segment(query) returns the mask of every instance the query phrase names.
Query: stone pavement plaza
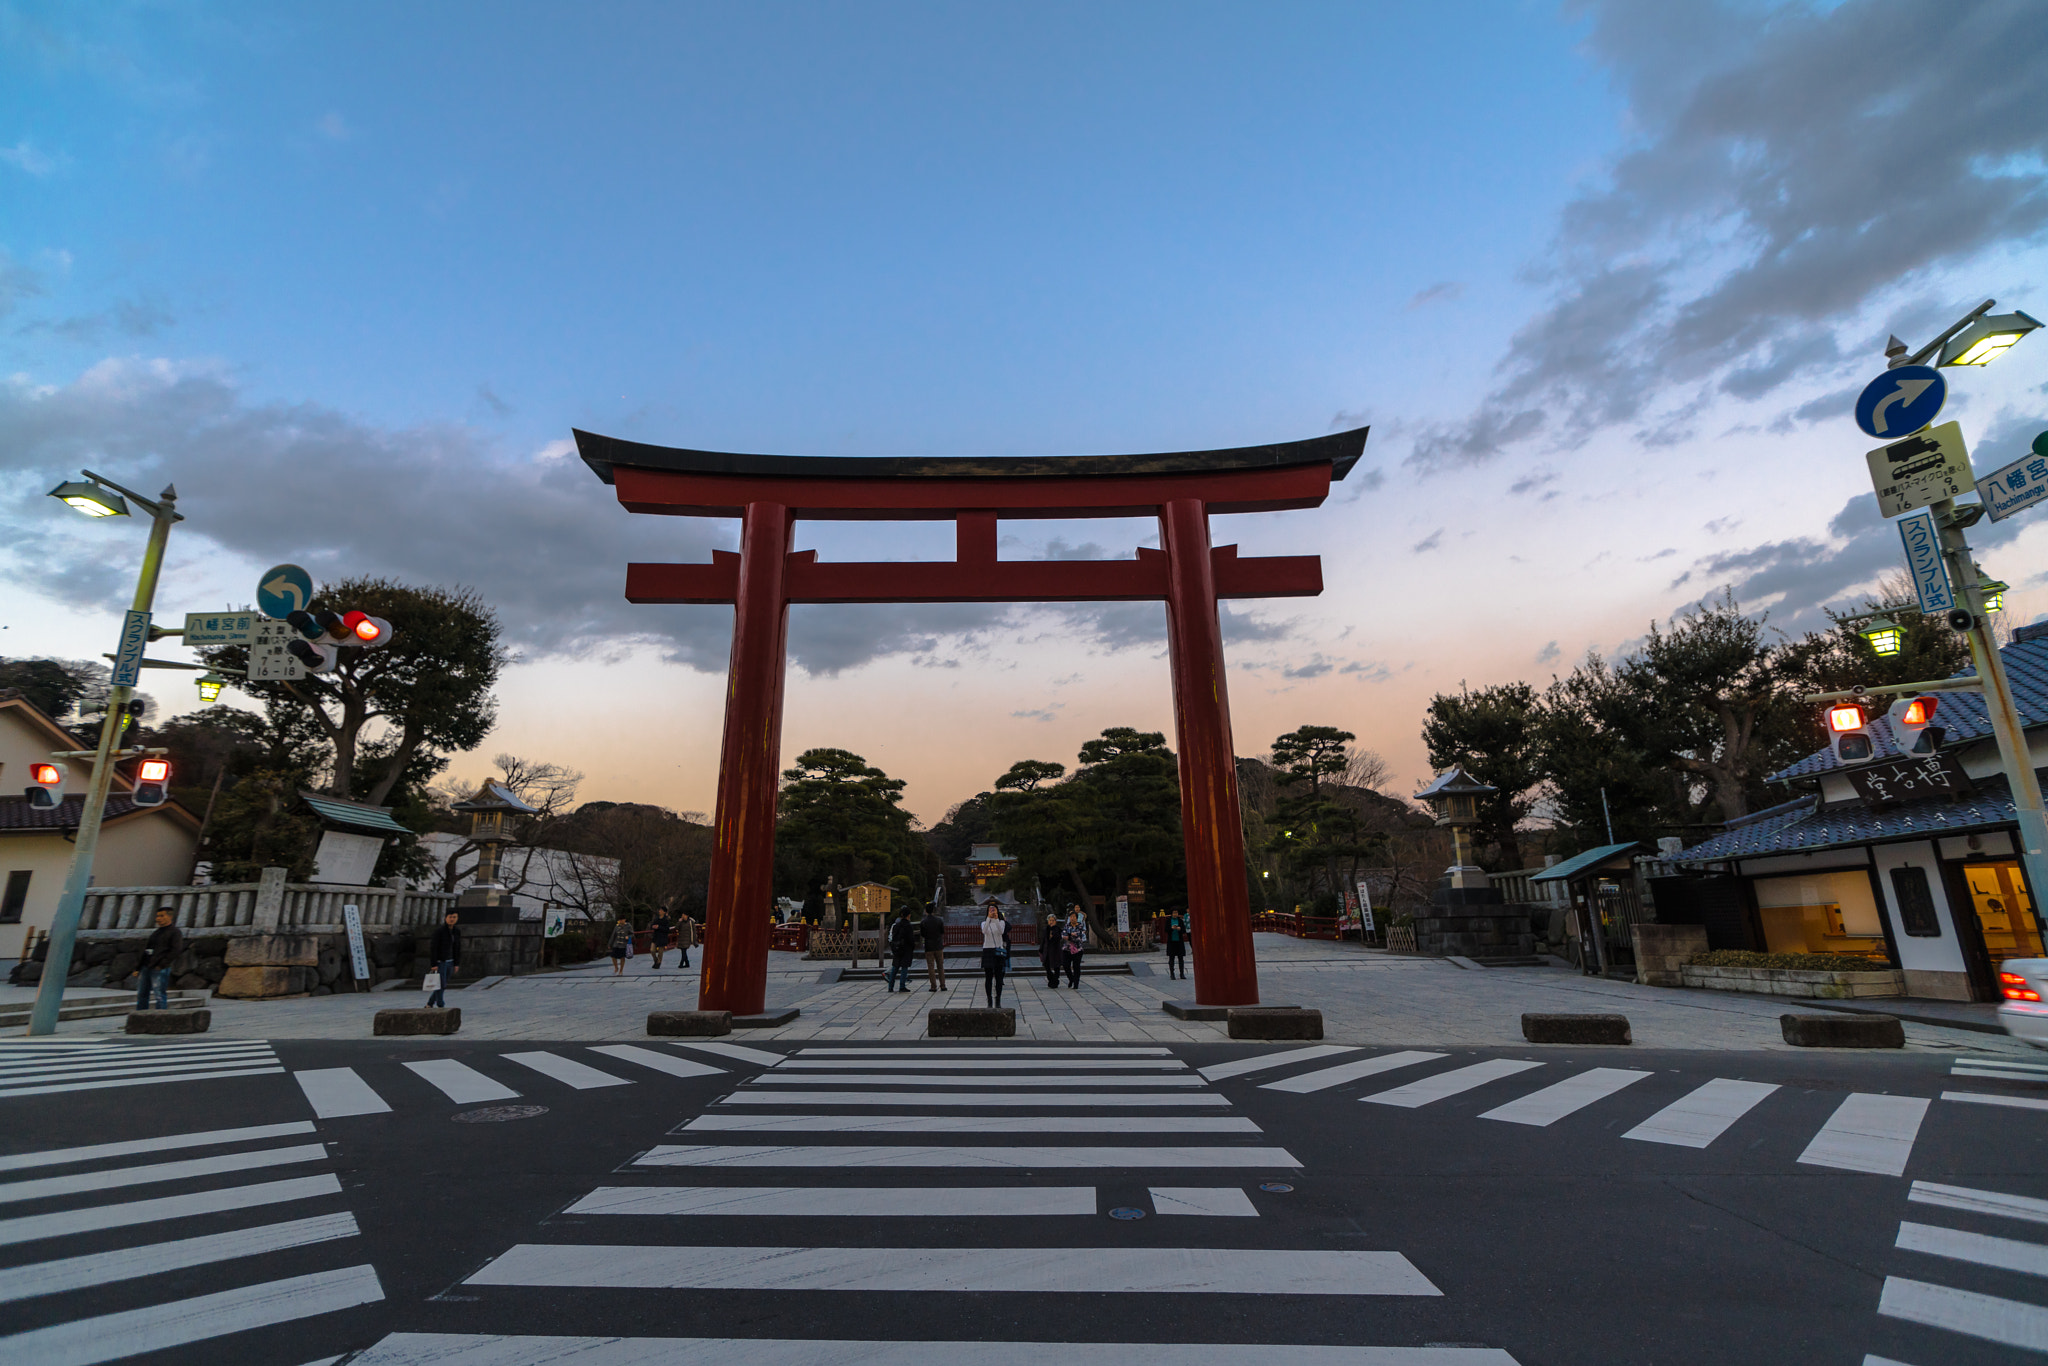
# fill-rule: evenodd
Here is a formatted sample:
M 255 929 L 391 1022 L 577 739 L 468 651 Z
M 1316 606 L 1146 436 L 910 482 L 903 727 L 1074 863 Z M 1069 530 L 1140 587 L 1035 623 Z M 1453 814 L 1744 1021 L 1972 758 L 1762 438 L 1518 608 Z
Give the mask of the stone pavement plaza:
M 1447 960 L 1387 955 L 1358 945 L 1255 935 L 1262 1000 L 1320 1009 L 1331 1042 L 1366 1045 L 1527 1046 L 1519 1029 L 1523 1012 L 1613 1012 L 1628 1015 L 1638 1047 L 1729 1050 L 1784 1049 L 1777 1016 L 1808 1007 L 1796 1001 L 1600 980 L 1566 967 L 1465 968 Z M 697 971 L 655 970 L 640 956 L 617 978 L 608 961 L 526 977 L 494 979 L 448 995 L 463 1011 L 462 1038 L 601 1041 L 644 1038 L 648 1012 L 695 1007 Z M 1216 1042 L 1228 1038 L 1224 1024 L 1180 1021 L 1160 1010 L 1162 999 L 1191 999 L 1193 985 L 1166 977 L 1164 954 L 1134 957 L 1134 975 L 1084 975 L 1080 989 L 1048 990 L 1034 958 L 1008 980 L 1004 1003 L 1018 1010 L 1018 1038 L 1067 1042 Z M 921 962 L 912 992 L 889 995 L 879 981 L 836 982 L 842 964 L 774 952 L 768 969 L 767 1004 L 803 1012 L 790 1026 L 741 1034 L 764 1040 L 910 1040 L 924 1037 L 925 1011 L 932 1006 L 980 1004 L 980 973 L 953 974 L 943 995 L 927 991 Z M 213 1036 L 282 1039 L 368 1039 L 375 1010 L 424 1003 L 420 992 L 400 990 L 270 1002 L 211 1001 Z M 1908 1047 L 1944 1051 L 2029 1052 L 2001 1035 L 1907 1023 Z M 63 1035 L 115 1033 L 123 1023 L 118 1017 L 64 1022 Z M 0 1003 L 32 997 L 32 989 L 0 987 Z

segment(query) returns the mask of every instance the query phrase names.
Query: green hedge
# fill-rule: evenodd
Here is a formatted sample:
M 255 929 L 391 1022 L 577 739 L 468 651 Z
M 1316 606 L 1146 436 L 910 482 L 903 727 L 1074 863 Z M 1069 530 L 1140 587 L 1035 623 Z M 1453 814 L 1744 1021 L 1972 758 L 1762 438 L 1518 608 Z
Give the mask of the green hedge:
M 1811 953 L 1776 953 L 1742 950 L 1717 950 L 1695 955 L 1688 960 L 1688 966 L 1757 968 L 1809 971 L 1888 971 L 1892 967 L 1886 960 L 1861 954 Z

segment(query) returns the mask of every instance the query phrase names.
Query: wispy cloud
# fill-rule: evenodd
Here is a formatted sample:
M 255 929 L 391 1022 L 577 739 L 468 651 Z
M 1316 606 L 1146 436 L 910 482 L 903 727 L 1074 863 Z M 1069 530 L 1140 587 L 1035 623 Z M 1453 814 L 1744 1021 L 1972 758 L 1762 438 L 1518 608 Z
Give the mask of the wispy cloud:
M 1414 544 L 1411 548 L 1412 553 L 1421 554 L 1438 549 L 1446 529 L 1440 527 Z
M 343 116 L 339 111 L 329 111 L 315 122 L 315 131 L 328 140 L 335 142 L 344 142 L 353 138 L 353 131 Z
M 1406 306 L 1409 311 L 1437 303 L 1454 302 L 1463 297 L 1466 286 L 1460 281 L 1442 281 L 1424 288 L 1411 297 Z
M 0 161 L 33 176 L 41 177 L 50 175 L 60 167 L 61 159 L 38 148 L 29 140 L 25 138 L 18 141 L 11 147 L 0 146 Z

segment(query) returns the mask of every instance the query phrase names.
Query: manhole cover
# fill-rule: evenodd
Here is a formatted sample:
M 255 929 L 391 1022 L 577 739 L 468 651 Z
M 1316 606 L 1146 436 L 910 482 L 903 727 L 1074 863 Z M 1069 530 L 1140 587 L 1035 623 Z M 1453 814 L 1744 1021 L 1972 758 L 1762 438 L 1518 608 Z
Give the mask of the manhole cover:
M 547 1113 L 547 1107 L 536 1105 L 506 1105 L 469 1110 L 453 1115 L 453 1121 L 467 1123 L 497 1123 L 524 1119 Z
M 1274 1193 L 1286 1193 L 1291 1192 L 1295 1189 L 1293 1185 L 1279 1182 L 1269 1182 L 1260 1184 L 1259 1189 L 1265 1192 Z
M 1145 1217 L 1145 1211 L 1134 1207 L 1119 1207 L 1109 1210 L 1110 1217 L 1120 1220 L 1137 1220 Z

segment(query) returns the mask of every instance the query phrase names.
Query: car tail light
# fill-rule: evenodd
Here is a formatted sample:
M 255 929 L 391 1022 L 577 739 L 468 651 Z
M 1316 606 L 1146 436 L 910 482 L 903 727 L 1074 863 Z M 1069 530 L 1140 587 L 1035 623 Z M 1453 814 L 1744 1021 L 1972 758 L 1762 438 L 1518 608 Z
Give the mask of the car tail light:
M 2019 974 L 2002 971 L 1998 974 L 2004 998 L 2011 1000 L 2030 1002 L 2041 1002 L 2042 995 L 2030 985 L 2027 978 Z

